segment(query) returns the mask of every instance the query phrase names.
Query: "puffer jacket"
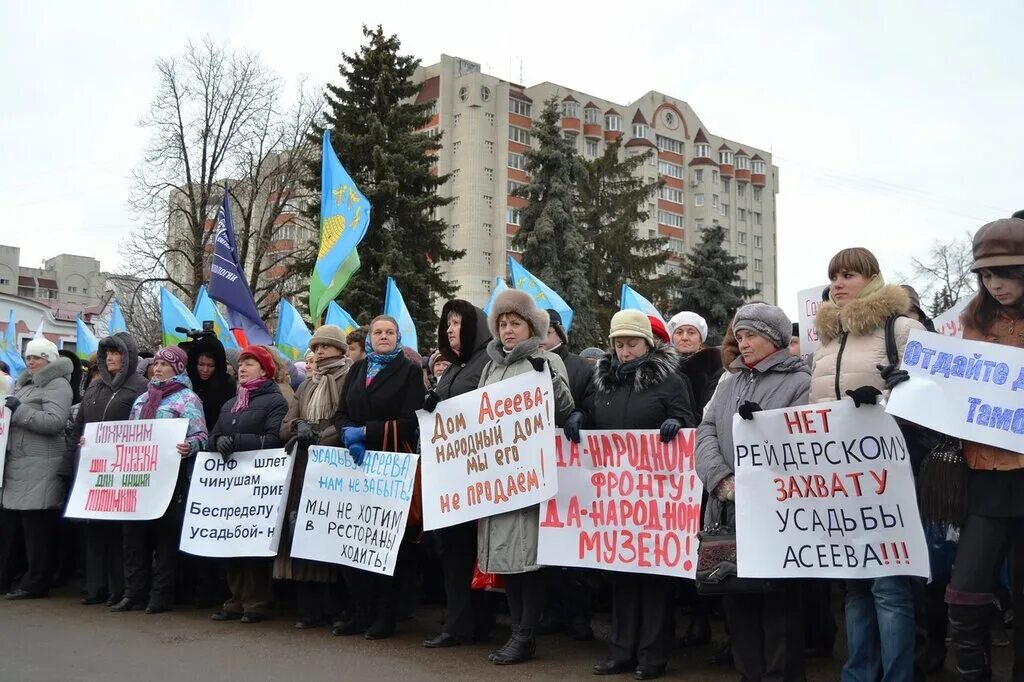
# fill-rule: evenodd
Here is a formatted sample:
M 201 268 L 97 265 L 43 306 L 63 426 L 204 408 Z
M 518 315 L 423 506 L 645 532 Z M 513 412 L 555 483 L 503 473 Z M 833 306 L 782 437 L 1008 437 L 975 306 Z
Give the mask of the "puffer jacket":
M 147 381 L 144 376 L 137 373 L 138 359 L 138 350 L 136 342 L 129 334 L 122 332 L 103 339 L 100 344 L 97 353 L 98 378 L 91 382 L 83 397 L 81 407 L 78 411 L 76 420 L 79 437 L 86 423 L 109 421 L 122 421 L 128 419 L 135 399 L 147 391 Z M 113 377 L 106 368 L 106 354 L 113 349 L 119 350 L 122 358 L 122 367 Z
M 233 437 L 234 452 L 281 448 L 284 444 L 281 438 L 281 425 L 288 412 L 288 404 L 277 384 L 267 381 L 259 388 L 251 392 L 248 408 L 232 414 L 231 410 L 237 402 L 237 396 L 225 403 L 221 409 L 216 426 L 210 434 L 208 450 L 215 451 L 217 437 L 225 435 Z
M 616 371 L 616 364 L 612 353 L 607 353 L 597 363 L 595 374 L 595 392 L 593 412 L 587 423 L 596 429 L 656 429 L 668 418 L 678 419 L 685 428 L 692 428 L 696 423 L 692 397 L 683 377 L 678 372 L 679 355 L 670 345 L 657 343 L 634 373 L 622 375 Z
M 442 310 L 438 336 L 440 354 L 451 363 L 439 379 L 434 390 L 440 400 L 444 400 L 473 391 L 478 387 L 483 369 L 489 360 L 486 349 L 492 338 L 486 314 L 483 310 L 464 301 L 456 299 L 446 303 Z M 460 336 L 461 347 L 459 353 L 453 352 L 447 337 L 447 319 L 450 312 L 458 313 L 461 317 Z
M 199 398 L 191 389 L 191 383 L 189 377 L 186 373 L 182 373 L 171 379 L 186 387 L 162 398 L 156 413 L 155 419 L 166 419 L 183 418 L 189 420 L 185 440 L 191 447 L 190 456 L 202 450 L 207 446 L 209 439 L 208 429 L 205 420 L 203 405 Z M 129 419 L 136 420 L 141 418 L 141 411 L 149 396 L 145 393 L 136 399 L 130 411 Z M 150 382 L 156 385 L 161 383 L 154 379 Z
M 525 508 L 481 519 L 478 523 L 477 536 L 479 570 L 488 573 L 511 574 L 538 570 L 537 553 L 539 538 L 539 505 L 533 505 Z M 559 356 L 539 348 L 540 338 L 535 336 L 520 343 L 510 352 L 506 353 L 495 338 L 486 347 L 490 360 L 481 374 L 480 387 L 496 383 L 534 370 L 529 357 L 542 357 L 546 359 L 551 370 L 554 393 L 556 425 L 561 426 L 574 407 L 573 399 L 567 382 L 567 372 Z
M 816 320 L 816 326 L 822 345 L 814 352 L 810 399 L 813 404 L 845 398 L 846 391 L 872 385 L 887 395 L 884 382 L 876 366 L 888 364 L 885 339 L 886 320 L 892 315 L 904 315 L 910 310 L 910 298 L 900 286 L 884 286 L 880 290 L 860 299 L 853 300 L 841 308 L 830 302 L 821 303 Z M 924 328 L 920 323 L 907 317 L 898 317 L 895 322 L 895 338 L 900 361 L 911 330 Z
M 66 446 L 64 432 L 71 408 L 73 394 L 69 381 L 74 366 L 67 358 L 59 357 L 32 375 L 26 369 L 17 380 L 12 394 L 22 402 L 11 421 L 3 480 L 3 486 L 0 490 L 0 507 L 15 510 L 41 510 L 59 508 L 65 499 L 65 482 L 60 474 L 64 468 Z
M 705 510 L 705 527 L 710 527 L 722 520 L 722 504 L 714 494 L 715 489 L 721 481 L 734 473 L 733 417 L 737 412 L 739 405 L 746 401 L 755 402 L 765 410 L 807 405 L 810 382 L 810 369 L 802 358 L 791 356 L 787 347 L 761 360 L 753 369 L 748 368 L 741 358 L 737 358 L 728 368 L 736 373 L 726 375 L 708 406 L 706 414 L 697 431 L 696 471 L 709 495 Z

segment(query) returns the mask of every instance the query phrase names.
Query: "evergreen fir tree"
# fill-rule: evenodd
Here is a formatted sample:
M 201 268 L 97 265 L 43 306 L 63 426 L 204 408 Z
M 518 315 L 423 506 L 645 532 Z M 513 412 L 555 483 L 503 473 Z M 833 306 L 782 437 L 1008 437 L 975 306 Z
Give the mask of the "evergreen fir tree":
M 747 267 L 722 247 L 725 235 L 723 226 L 715 225 L 704 230 L 701 242 L 685 257 L 675 309 L 694 311 L 706 319 L 709 329 L 708 345 L 720 343 L 727 325 L 738 308 L 751 297 L 760 292 L 756 289 L 748 289 L 739 283 L 739 274 Z
M 944 313 L 955 305 L 957 301 L 953 299 L 948 287 L 944 286 L 936 292 L 933 297 L 929 312 L 930 316 L 934 318 Z
M 445 242 L 446 222 L 435 217 L 436 209 L 451 202 L 435 192 L 449 177 L 432 175 L 431 168 L 436 165 L 439 140 L 419 131 L 430 119 L 429 104 L 414 103 L 420 87 L 410 82 L 420 60 L 401 53 L 398 36 L 386 36 L 381 28 L 362 28 L 367 41 L 355 54 L 343 53 L 339 71 L 342 83 L 328 86 L 323 125 L 310 133 L 319 141 L 324 127 L 332 129 L 331 144 L 344 166 L 372 206 L 368 232 L 358 248 L 361 267 L 337 299 L 360 323 L 366 323 L 382 312 L 387 275 L 393 276 L 416 323 L 417 333 L 426 350 L 436 334 L 438 321 L 434 303 L 437 298 L 446 299 L 453 297 L 457 287 L 442 274 L 439 264 L 462 257 L 465 253 L 448 248 Z M 309 188 L 318 195 L 320 186 L 320 158 L 310 174 Z M 319 223 L 319 203 L 309 208 L 309 219 Z

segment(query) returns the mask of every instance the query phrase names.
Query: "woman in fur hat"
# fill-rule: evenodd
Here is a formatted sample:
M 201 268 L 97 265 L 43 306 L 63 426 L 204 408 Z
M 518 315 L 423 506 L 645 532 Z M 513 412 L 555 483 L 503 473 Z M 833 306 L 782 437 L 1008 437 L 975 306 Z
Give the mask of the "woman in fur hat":
M 498 665 L 522 663 L 533 657 L 536 649 L 536 628 L 545 605 L 545 578 L 536 560 L 539 535 L 539 504 L 482 519 L 478 525 L 478 564 L 482 572 L 504 574 L 512 631 L 511 638 L 488 658 Z M 489 327 L 493 338 L 487 346 L 489 361 L 481 375 L 480 388 L 532 371 L 551 372 L 554 394 L 556 424 L 561 427 L 574 407 L 564 364 L 556 354 L 541 349 L 540 344 L 548 335 L 549 315 L 538 308 L 530 294 L 514 289 L 505 289 L 495 299 L 489 318 Z

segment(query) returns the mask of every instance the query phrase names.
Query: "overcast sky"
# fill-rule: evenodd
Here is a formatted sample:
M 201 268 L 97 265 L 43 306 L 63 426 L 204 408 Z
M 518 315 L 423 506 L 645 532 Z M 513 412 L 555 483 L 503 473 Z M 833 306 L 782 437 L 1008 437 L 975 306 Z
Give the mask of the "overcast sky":
M 778 205 L 780 305 L 795 315 L 795 291 L 824 282 L 828 258 L 839 248 L 861 244 L 876 252 L 889 279 L 910 271 L 910 257 L 924 252 L 932 239 L 948 239 L 1024 207 L 1021 158 L 1024 147 L 1024 56 L 1018 31 L 1024 23 L 1024 2 L 716 2 L 576 3 L 526 2 L 501 7 L 480 1 L 402 2 L 82 2 L 12 0 L 0 9 L 6 37 L 0 44 L 2 132 L 0 136 L 0 243 L 22 247 L 23 266 L 63 252 L 94 256 L 111 272 L 121 264 L 117 246 L 134 224 L 126 205 L 129 172 L 139 161 L 146 134 L 137 125 L 154 92 L 154 59 L 179 54 L 186 40 L 210 36 L 259 53 L 285 79 L 307 76 L 312 85 L 336 80 L 340 52 L 359 48 L 361 23 L 378 24 L 401 38 L 404 50 L 431 64 L 444 52 L 481 63 L 487 73 L 518 80 L 520 59 L 525 84 L 551 81 L 625 104 L 654 89 L 687 101 L 713 133 L 773 151 L 781 175 Z

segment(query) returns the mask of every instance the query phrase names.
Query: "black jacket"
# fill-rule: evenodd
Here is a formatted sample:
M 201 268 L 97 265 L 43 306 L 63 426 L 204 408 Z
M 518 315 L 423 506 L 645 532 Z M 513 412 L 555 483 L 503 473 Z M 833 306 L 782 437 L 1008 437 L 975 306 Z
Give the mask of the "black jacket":
M 648 354 L 647 359 L 632 375 L 617 376 L 612 363 L 613 355 L 608 353 L 598 361 L 594 379 L 596 391 L 594 398 L 594 411 L 589 421 L 594 429 L 657 429 L 665 419 L 674 418 L 680 421 L 685 428 L 695 427 L 697 423 L 690 391 L 685 381 L 677 372 L 678 355 L 672 347 L 658 342 L 654 349 Z
M 288 403 L 275 383 L 268 381 L 264 386 L 252 392 L 248 408 L 237 413 L 230 413 L 237 400 L 235 396 L 222 406 L 216 425 L 212 431 L 209 442 L 209 451 L 215 451 L 217 438 L 224 435 L 233 436 L 235 452 L 254 450 L 281 448 L 284 444 L 280 436 L 281 425 L 288 412 Z
M 483 369 L 489 359 L 486 352 L 486 346 L 492 337 L 488 327 L 487 317 L 483 310 L 463 300 L 455 299 L 446 303 L 442 310 L 438 334 L 438 347 L 442 356 L 451 362 L 434 389 L 440 400 L 451 398 L 477 389 Z M 461 317 L 460 337 L 461 349 L 459 353 L 455 353 L 451 348 L 447 335 L 447 319 L 450 312 L 458 313 Z
M 365 446 L 367 450 L 385 450 L 384 430 L 387 421 L 397 421 L 399 439 L 415 450 L 418 445 L 418 422 L 415 412 L 423 406 L 425 391 L 421 368 L 409 361 L 404 355 L 400 355 L 378 373 L 370 385 L 366 386 L 368 359 L 359 360 L 349 371 L 344 381 L 338 413 L 334 419 L 339 433 L 343 433 L 343 427 L 362 426 L 366 428 Z
M 697 414 L 701 414 L 714 393 L 724 371 L 720 348 L 714 347 L 700 349 L 701 350 L 687 357 L 682 357 L 679 366 L 680 373 L 687 378 L 692 391 Z
M 569 351 L 564 343 L 551 351 L 560 357 L 567 370 L 569 387 L 574 401 L 575 407 L 589 414 L 593 411 L 595 390 L 594 383 L 595 366 L 587 360 Z
M 79 437 L 86 423 L 127 420 L 136 398 L 148 390 L 148 382 L 143 375 L 137 374 L 138 356 L 138 348 L 136 342 L 129 334 L 122 332 L 105 338 L 100 342 L 97 353 L 98 378 L 90 383 L 84 395 L 76 420 Z M 114 349 L 120 351 L 122 358 L 122 367 L 115 376 L 111 376 L 106 367 L 106 356 L 108 351 Z
M 237 394 L 237 386 L 235 381 L 227 372 L 227 362 L 224 347 L 216 337 L 205 337 L 187 344 L 188 363 L 187 372 L 192 384 L 192 389 L 202 401 L 208 431 L 216 426 L 222 406 Z M 199 355 L 210 355 L 216 364 L 214 374 L 207 380 L 200 379 L 198 372 Z

